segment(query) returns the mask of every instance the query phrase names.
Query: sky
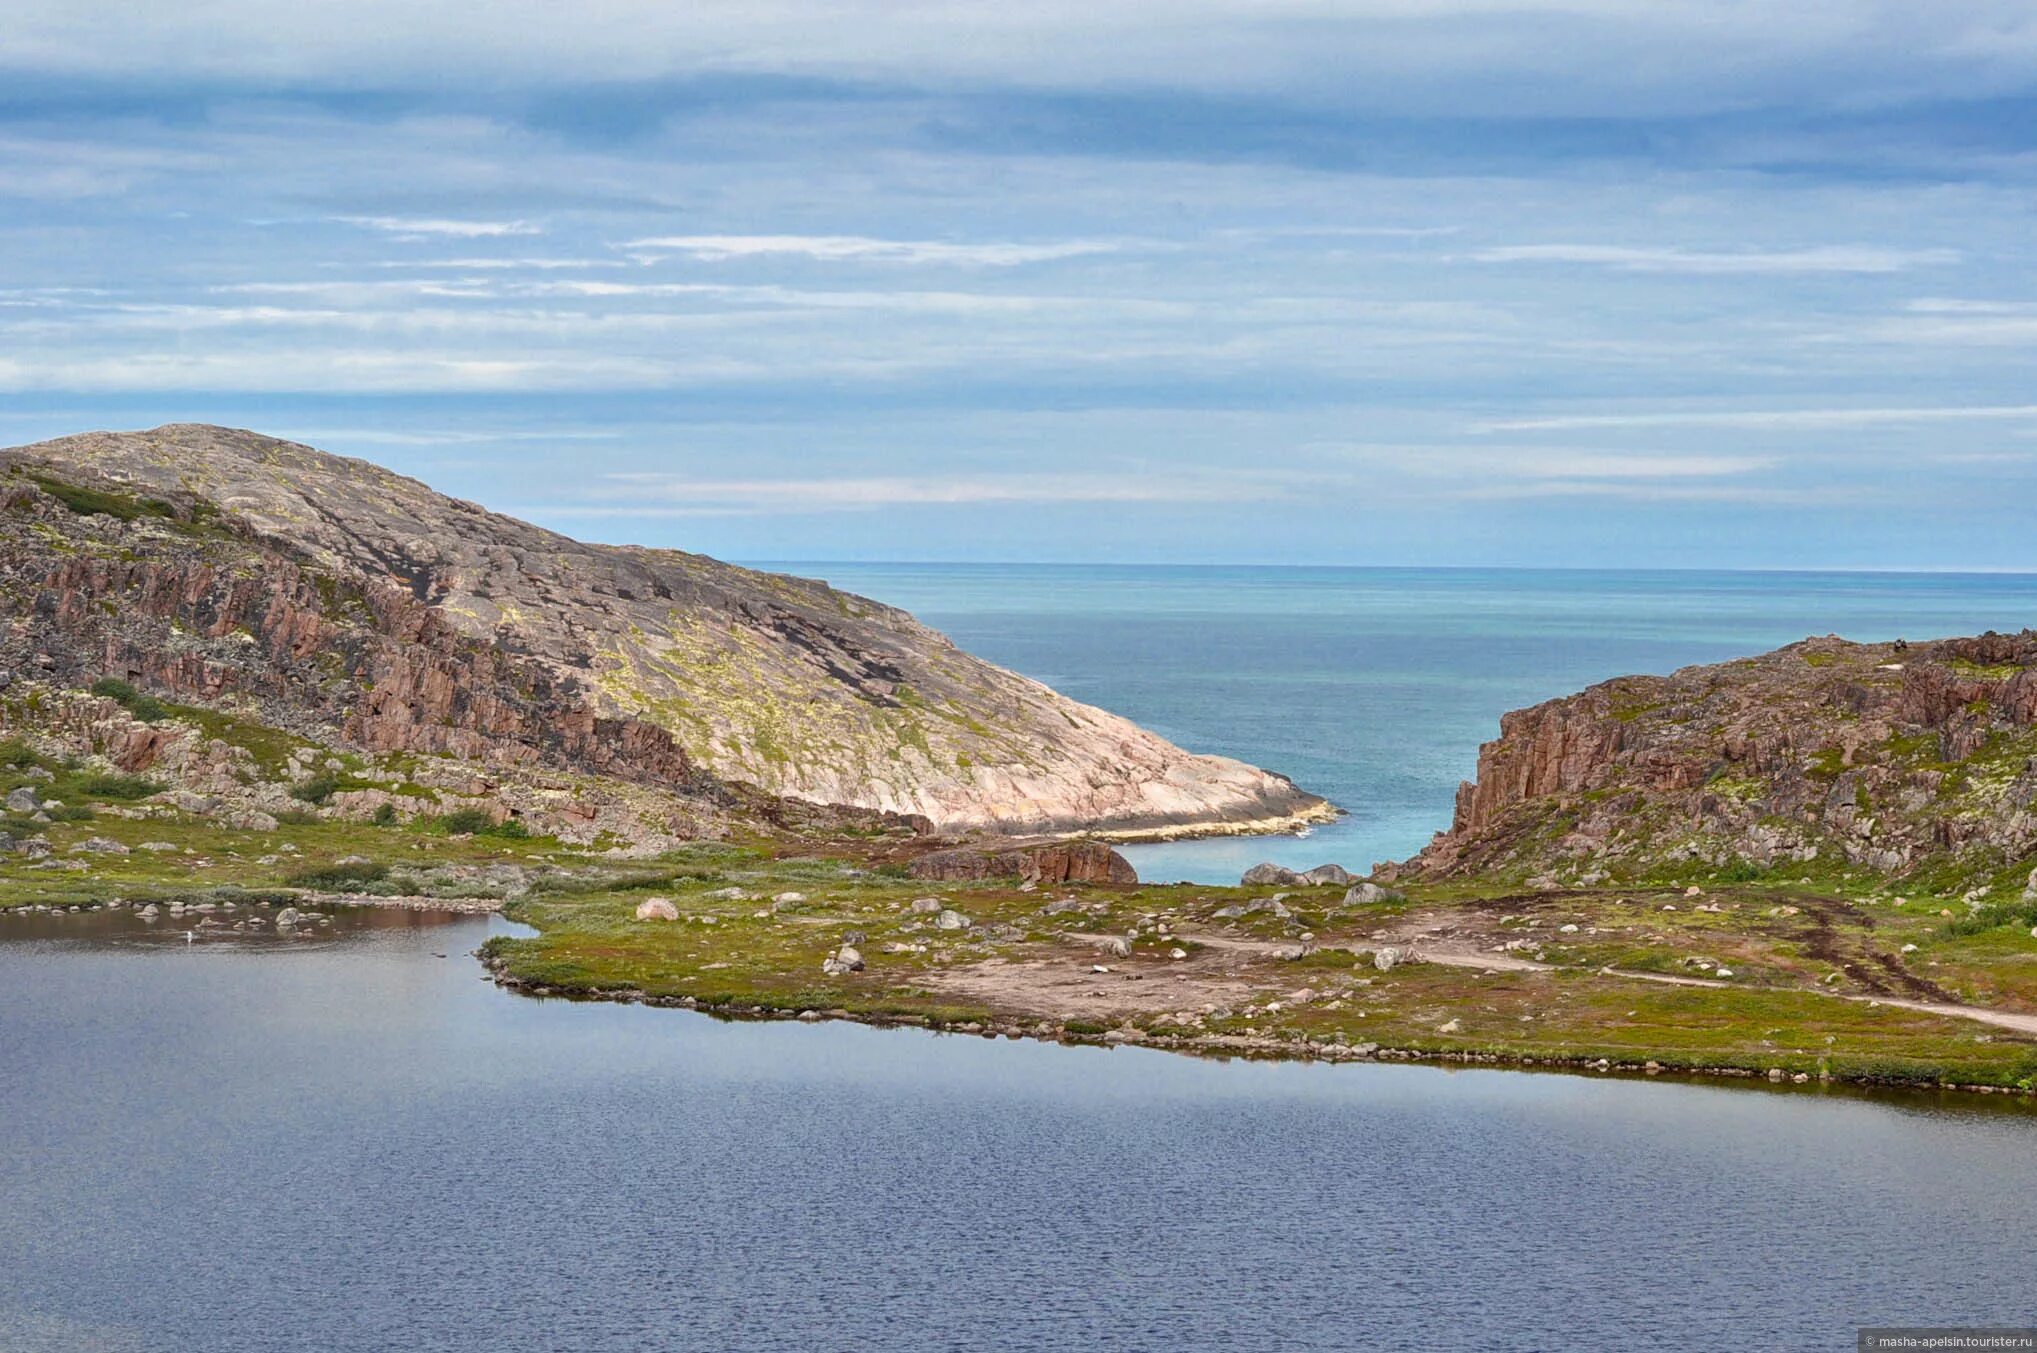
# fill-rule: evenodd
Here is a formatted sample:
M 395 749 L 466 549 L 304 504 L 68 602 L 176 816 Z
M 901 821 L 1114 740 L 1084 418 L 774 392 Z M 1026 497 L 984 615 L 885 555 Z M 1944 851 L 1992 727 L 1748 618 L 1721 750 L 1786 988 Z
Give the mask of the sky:
M 2037 6 L 2018 0 L 1172 0 L 1172 4 L 601 0 L 417 6 L 412 0 L 187 0 L 182 5 L 12 0 L 0 36 L 0 443 L 182 420 L 240 425 L 388 465 L 450 492 L 585 538 L 674 546 L 734 558 L 1683 567 L 2037 568 Z

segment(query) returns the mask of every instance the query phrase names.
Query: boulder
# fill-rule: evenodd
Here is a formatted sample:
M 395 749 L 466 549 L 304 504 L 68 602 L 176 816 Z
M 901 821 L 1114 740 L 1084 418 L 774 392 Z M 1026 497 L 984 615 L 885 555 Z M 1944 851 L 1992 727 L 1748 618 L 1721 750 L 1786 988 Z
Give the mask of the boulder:
M 23 785 L 7 793 L 5 804 L 8 811 L 13 813 L 32 814 L 43 806 L 42 795 L 32 786 Z
M 1342 903 L 1347 906 L 1372 905 L 1405 899 L 1405 894 L 1395 890 L 1382 887 L 1375 882 L 1363 881 L 1348 889 Z
M 1401 949 L 1393 946 L 1379 948 L 1373 955 L 1373 964 L 1378 971 L 1387 972 L 1405 961 L 1407 956 Z
M 1124 936 L 1115 936 L 1107 938 L 1100 946 L 1107 955 L 1121 958 L 1130 957 L 1132 953 L 1132 942 Z
M 1347 886 L 1355 882 L 1356 878 L 1341 866 L 1334 864 L 1322 864 L 1299 875 L 1297 881 L 1308 886 L 1329 885 Z
M 945 908 L 940 899 L 932 897 L 914 898 L 910 904 L 910 910 L 913 914 L 930 915 L 937 914 Z
M 639 920 L 654 920 L 675 921 L 679 919 L 679 914 L 675 905 L 668 898 L 654 897 L 642 901 L 635 909 L 635 918 Z
M 973 925 L 972 919 L 964 914 L 951 909 L 943 909 L 938 915 L 935 923 L 938 929 L 950 931 L 966 929 Z
M 78 843 L 70 848 L 71 853 L 93 853 L 123 855 L 131 853 L 128 846 L 108 838 L 95 836 Z
M 1016 876 L 1023 884 L 1056 886 L 1071 883 L 1138 883 L 1136 871 L 1124 857 L 1108 846 L 1095 841 L 1048 841 L 1016 844 L 1002 847 L 961 847 L 929 853 L 913 861 L 909 867 L 912 878 L 949 881 L 969 881 Z
M 1251 867 L 1241 877 L 1239 886 L 1290 885 L 1298 883 L 1301 878 L 1293 871 L 1270 862 L 1262 862 Z
M 1247 903 L 1234 903 L 1218 909 L 1212 914 L 1215 919 L 1237 919 L 1246 918 L 1263 911 L 1282 919 L 1288 918 L 1293 914 L 1278 897 L 1253 900 Z

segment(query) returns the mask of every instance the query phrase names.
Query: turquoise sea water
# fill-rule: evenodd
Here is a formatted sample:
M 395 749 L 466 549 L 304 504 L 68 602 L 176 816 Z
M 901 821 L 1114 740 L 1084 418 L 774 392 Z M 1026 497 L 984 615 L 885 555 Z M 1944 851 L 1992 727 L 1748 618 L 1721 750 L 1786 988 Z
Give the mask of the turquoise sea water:
M 778 563 L 764 566 L 804 574 L 910 610 L 975 653 L 1131 718 L 1194 750 L 1227 754 L 1279 771 L 1348 810 L 1349 816 L 1304 838 L 1229 839 L 1128 848 L 1143 878 L 1228 882 L 1260 858 L 1301 867 L 1332 860 L 1354 869 L 1412 854 L 1449 822 L 1456 785 L 1473 772 L 1478 744 L 1496 735 L 1500 713 L 1616 676 L 1721 660 L 1832 632 L 1858 640 L 1938 637 L 2037 624 L 2037 575 L 1560 571 L 1215 567 Z

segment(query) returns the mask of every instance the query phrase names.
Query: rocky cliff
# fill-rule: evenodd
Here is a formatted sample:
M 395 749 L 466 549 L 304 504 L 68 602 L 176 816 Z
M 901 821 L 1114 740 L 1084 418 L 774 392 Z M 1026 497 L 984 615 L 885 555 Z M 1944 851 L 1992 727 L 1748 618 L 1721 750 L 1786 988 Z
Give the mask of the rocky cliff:
M 2017 869 L 2037 847 L 2037 631 L 1921 643 L 1854 644 L 1834 637 L 1807 640 L 1759 657 L 1684 669 L 1666 677 L 1625 677 L 1503 717 L 1500 737 L 1480 750 L 1476 780 L 1460 787 L 1453 826 L 1398 872 L 1434 876 L 1513 869 L 1594 881 L 1623 867 L 1681 858 L 1758 868 L 1832 858 L 1896 875 L 1932 866 L 1976 877 Z
M 1171 832 L 1270 829 L 1331 811 L 1283 777 L 1227 759 L 1192 755 L 1131 723 L 968 655 L 903 612 L 810 581 L 748 570 L 684 552 L 586 544 L 442 495 L 373 465 L 244 431 L 183 424 L 141 433 L 93 433 L 0 452 L 0 606 L 10 618 L 0 665 L 73 687 L 107 674 L 181 701 L 250 708 L 277 726 L 372 753 L 415 752 L 507 766 L 541 766 L 703 792 L 734 781 L 777 795 L 924 816 L 942 830 Z

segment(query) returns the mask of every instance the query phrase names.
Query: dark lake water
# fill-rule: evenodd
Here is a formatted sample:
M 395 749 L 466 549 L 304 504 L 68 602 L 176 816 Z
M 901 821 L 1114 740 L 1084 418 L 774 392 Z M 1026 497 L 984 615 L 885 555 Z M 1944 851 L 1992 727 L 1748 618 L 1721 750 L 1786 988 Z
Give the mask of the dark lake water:
M 0 920 L 0 1350 L 49 1350 L 835 1350 L 1851 1349 L 1857 1325 L 2037 1321 L 2037 1118 L 1993 1103 L 1413 1067 L 1219 1064 L 1135 1049 L 1079 1049 L 837 1025 L 723 1024 L 682 1012 L 524 1000 L 494 989 L 467 954 L 499 921 L 366 912 L 314 940 L 182 943 L 120 913 Z

